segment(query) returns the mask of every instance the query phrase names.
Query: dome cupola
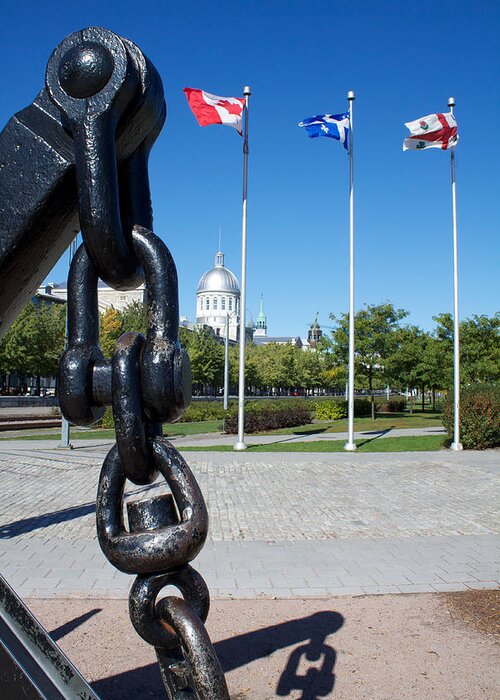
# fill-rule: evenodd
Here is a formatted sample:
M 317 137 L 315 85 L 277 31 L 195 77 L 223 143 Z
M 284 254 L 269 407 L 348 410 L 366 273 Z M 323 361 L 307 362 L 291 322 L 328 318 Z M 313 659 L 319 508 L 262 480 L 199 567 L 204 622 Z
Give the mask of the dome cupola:
M 238 281 L 236 277 L 224 264 L 224 253 L 218 251 L 215 257 L 215 264 L 213 268 L 203 274 L 198 283 L 197 290 L 197 294 L 201 293 L 212 292 L 228 293 L 240 295 L 240 289 Z
M 226 324 L 229 324 L 229 335 L 231 340 L 236 340 L 238 333 L 238 322 L 240 298 L 240 289 L 238 281 L 232 271 L 225 267 L 224 260 L 224 253 L 219 250 L 216 254 L 214 267 L 203 274 L 198 283 L 196 294 L 197 300 L 197 308 L 196 317 L 198 325 L 207 325 L 213 328 L 216 334 L 221 336 L 225 334 Z

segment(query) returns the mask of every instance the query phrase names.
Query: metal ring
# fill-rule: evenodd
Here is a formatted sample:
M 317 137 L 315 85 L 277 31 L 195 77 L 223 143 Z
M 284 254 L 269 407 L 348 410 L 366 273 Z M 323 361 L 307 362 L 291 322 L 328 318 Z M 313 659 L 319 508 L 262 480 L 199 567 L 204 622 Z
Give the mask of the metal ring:
M 97 532 L 100 545 L 106 557 L 115 567 L 124 572 L 138 574 L 153 573 L 183 566 L 197 556 L 205 541 L 208 529 L 208 514 L 202 493 L 188 465 L 181 456 L 165 438 L 157 437 L 152 442 L 154 464 L 166 480 L 172 492 L 180 517 L 180 523 L 148 531 L 130 532 L 125 529 L 123 517 L 123 497 L 126 477 L 116 445 L 109 452 L 102 467 L 97 493 L 96 512 Z
M 185 600 L 203 622 L 207 619 L 210 604 L 208 587 L 200 574 L 188 564 L 180 570 L 153 575 L 139 576 L 135 579 L 129 594 L 129 614 L 134 628 L 144 641 L 154 646 L 166 648 L 171 648 L 177 646 L 178 642 L 177 636 L 169 632 L 161 623 L 156 613 L 156 606 L 157 598 L 161 590 L 167 586 L 174 586 L 180 590 Z
M 142 356 L 141 377 L 144 406 L 147 414 L 154 422 L 169 422 L 179 418 L 190 403 L 192 390 L 189 357 L 178 341 L 179 314 L 178 297 L 178 281 L 175 263 L 168 248 L 158 236 L 143 227 L 134 226 L 132 232 L 134 251 L 144 270 L 147 290 L 148 328 Z
M 159 617 L 170 627 L 175 630 L 186 661 L 187 661 L 196 697 L 200 700 L 229 700 L 229 693 L 222 669 L 214 648 L 203 624 L 198 616 L 191 609 L 184 600 L 176 597 L 168 597 L 159 601 L 156 606 L 156 611 Z M 162 665 L 162 650 L 158 648 L 157 653 L 159 664 Z M 162 670 L 168 675 L 169 669 L 166 664 Z
M 112 359 L 112 389 L 113 411 L 117 446 L 122 467 L 127 478 L 136 484 L 142 485 L 152 483 L 159 473 L 154 466 L 152 451 L 148 438 L 147 427 L 142 405 L 142 395 L 140 379 L 140 366 L 141 352 L 144 342 L 144 337 L 137 333 L 128 332 L 122 335 L 117 341 Z

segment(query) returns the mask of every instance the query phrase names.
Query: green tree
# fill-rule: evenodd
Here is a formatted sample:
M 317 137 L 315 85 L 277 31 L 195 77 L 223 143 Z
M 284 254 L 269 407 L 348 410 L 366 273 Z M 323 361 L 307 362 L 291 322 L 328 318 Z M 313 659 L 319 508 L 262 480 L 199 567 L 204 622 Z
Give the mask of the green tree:
M 437 324 L 432 334 L 436 342 L 435 346 L 436 352 L 439 357 L 440 365 L 443 377 L 443 387 L 450 388 L 453 386 L 453 347 L 454 327 L 452 315 L 448 313 L 443 313 L 432 318 Z
M 475 315 L 471 318 L 463 321 L 460 325 L 460 346 L 461 380 L 465 385 L 483 382 L 498 382 L 500 378 L 500 312 L 497 312 L 492 318 L 485 315 Z
M 223 386 L 224 358 L 224 346 L 216 340 L 212 332 L 207 329 L 199 329 L 190 335 L 189 343 L 187 350 L 190 358 L 193 383 L 201 385 L 204 393 L 208 385 L 214 388 Z
M 2 373 L 18 372 L 22 375 L 36 377 L 38 392 L 40 387 L 40 378 L 55 376 L 57 372 L 59 360 L 64 348 L 65 322 L 65 305 L 34 304 L 30 302 L 13 323 L 5 335 L 1 347 Z
M 126 306 L 121 313 L 122 328 L 124 332 L 133 332 L 140 333 L 144 335 L 146 334 L 147 326 L 147 307 L 143 302 L 136 300 Z
M 297 371 L 297 385 L 308 391 L 314 390 L 324 386 L 325 380 L 324 372 L 325 364 L 324 358 L 321 353 L 313 350 L 304 351 L 297 347 L 295 355 L 295 363 Z
M 382 386 L 389 375 L 388 370 L 388 363 L 397 346 L 397 339 L 395 333 L 399 326 L 400 321 L 407 316 L 408 312 L 402 309 L 396 309 L 391 303 L 387 302 L 376 305 L 368 305 L 355 315 L 355 383 L 359 383 L 360 379 L 365 380 L 371 395 L 372 407 L 372 419 L 375 419 L 375 403 L 373 391 L 377 386 Z M 330 314 L 331 319 L 336 322 L 336 327 L 332 334 L 333 340 L 333 353 L 338 362 L 347 365 L 348 360 L 349 334 L 349 317 L 347 313 L 338 318 Z
M 440 342 L 428 333 L 415 326 L 406 326 L 395 331 L 396 344 L 395 349 L 388 361 L 386 368 L 388 378 L 393 383 L 397 383 L 401 386 L 406 386 L 411 389 L 420 389 L 422 398 L 422 410 L 425 411 L 425 388 L 432 388 L 433 410 L 435 406 L 435 390 L 444 386 L 445 382 L 445 372 L 441 363 L 439 354 Z M 410 400 L 410 412 L 413 412 L 413 400 Z
M 348 379 L 347 363 L 335 352 L 333 338 L 332 336 L 323 335 L 316 345 L 315 352 L 319 354 L 322 360 L 322 382 L 320 386 L 340 392 L 344 392 Z
M 116 342 L 124 331 L 122 316 L 119 311 L 112 306 L 110 306 L 101 314 L 100 333 L 100 347 L 105 357 L 109 358 L 113 355 Z M 130 330 L 128 327 L 125 330 Z
M 262 389 L 266 387 L 262 374 L 262 351 L 264 346 L 256 346 L 251 343 L 247 343 L 245 355 L 245 379 L 246 391 L 253 389 Z M 239 382 L 239 343 L 229 347 L 229 382 L 231 386 L 236 387 Z
M 460 339 L 460 362 L 461 384 L 468 385 L 480 382 L 494 382 L 500 380 L 500 311 L 493 316 L 475 315 L 461 322 L 459 327 Z M 438 323 L 433 334 L 439 345 L 439 352 L 440 361 L 445 373 L 445 385 L 450 389 L 453 385 L 454 324 L 452 315 L 447 312 L 433 318 Z

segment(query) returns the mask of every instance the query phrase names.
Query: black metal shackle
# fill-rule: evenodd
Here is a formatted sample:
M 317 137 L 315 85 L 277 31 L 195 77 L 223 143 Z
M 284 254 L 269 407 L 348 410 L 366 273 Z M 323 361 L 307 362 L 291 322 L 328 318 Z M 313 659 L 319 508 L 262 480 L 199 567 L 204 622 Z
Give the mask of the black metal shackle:
M 136 484 L 143 485 L 152 483 L 158 475 L 152 453 L 152 439 L 162 435 L 162 424 L 149 422 L 144 414 L 140 376 L 140 365 L 141 353 L 145 340 L 143 335 L 137 333 L 129 332 L 124 334 L 117 340 L 111 362 L 111 371 L 112 403 L 117 446 L 123 468 L 127 478 Z
M 153 422 L 171 422 L 180 417 L 191 401 L 192 380 L 189 356 L 178 340 L 179 317 L 178 286 L 176 266 L 169 249 L 158 236 L 143 227 L 133 226 L 132 235 L 134 252 L 144 271 L 146 282 L 147 306 L 147 334 L 141 356 L 141 380 L 143 401 L 146 414 Z
M 169 486 L 178 511 L 179 522 L 141 531 L 125 530 L 123 505 L 126 476 L 116 445 L 111 449 L 105 460 L 100 474 L 96 504 L 96 519 L 98 540 L 102 550 L 109 561 L 117 568 L 126 573 L 141 574 L 162 572 L 181 567 L 196 557 L 205 542 L 208 529 L 208 513 L 201 490 L 185 460 L 165 438 L 159 437 L 152 440 L 152 450 L 155 468 L 159 470 Z
M 135 45 L 107 30 L 97 27 L 90 27 L 67 37 L 54 51 L 48 63 L 46 77 L 46 88 L 52 100 L 60 110 L 73 137 L 81 230 L 89 255 L 101 278 L 115 289 L 134 289 L 142 282 L 142 272 L 133 252 L 130 229 L 137 223 L 152 229 L 152 216 L 147 165 L 149 152 L 162 127 L 166 113 L 162 84 L 157 72 Z M 146 137 L 118 168 L 116 142 L 120 125 L 130 123 L 137 110 L 148 123 L 150 129 Z
M 94 367 L 99 366 L 102 370 L 107 365 L 99 346 L 99 317 L 97 291 L 98 281 L 97 273 L 88 256 L 85 245 L 81 245 L 74 256 L 70 268 L 68 282 L 67 314 L 68 324 L 68 347 L 61 357 L 58 376 L 59 402 L 62 414 L 72 423 L 76 425 L 87 426 L 99 420 L 104 412 L 104 404 L 95 401 L 93 375 Z
M 174 586 L 181 592 L 184 599 L 196 613 L 202 622 L 206 621 L 209 611 L 210 603 L 208 587 L 200 574 L 189 565 L 171 572 L 149 575 L 141 575 L 136 578 L 130 590 L 129 597 L 129 614 L 134 628 L 144 641 L 156 647 L 173 648 L 177 646 L 178 642 L 177 636 L 165 628 L 158 616 L 156 608 L 158 596 L 163 589 L 169 586 Z

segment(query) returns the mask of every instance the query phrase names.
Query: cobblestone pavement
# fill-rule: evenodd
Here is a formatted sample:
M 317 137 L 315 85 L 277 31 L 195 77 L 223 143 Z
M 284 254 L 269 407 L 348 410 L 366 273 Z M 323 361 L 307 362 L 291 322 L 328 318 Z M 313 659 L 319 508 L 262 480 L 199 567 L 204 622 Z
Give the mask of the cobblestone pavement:
M 209 541 L 195 563 L 215 595 L 247 597 L 263 596 L 318 596 L 341 594 L 436 591 L 497 587 L 500 576 L 499 452 L 457 453 L 443 451 L 434 453 L 355 454 L 193 453 L 186 455 L 206 497 L 211 519 Z M 45 597 L 55 595 L 125 597 L 132 578 L 115 571 L 100 552 L 95 536 L 95 492 L 101 464 L 109 444 L 89 443 L 74 450 L 57 450 L 54 442 L 0 442 L 1 495 L 0 500 L 0 570 L 21 595 Z M 165 490 L 163 483 L 130 491 L 130 497 L 136 498 Z

